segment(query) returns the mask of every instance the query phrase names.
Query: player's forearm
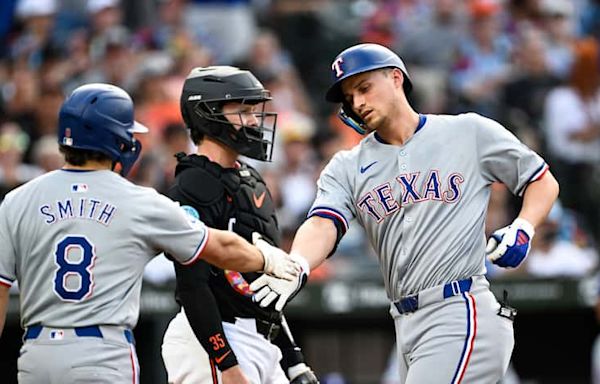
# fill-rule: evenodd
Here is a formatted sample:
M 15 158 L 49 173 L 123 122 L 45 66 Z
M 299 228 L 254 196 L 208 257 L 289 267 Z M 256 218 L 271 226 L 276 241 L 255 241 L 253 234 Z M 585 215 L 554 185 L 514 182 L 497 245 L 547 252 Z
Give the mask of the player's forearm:
M 2 285 L 0 285 L 0 337 L 1 337 L 3 330 L 5 322 L 6 315 L 9 299 L 10 294 L 9 293 L 9 287 Z
M 222 371 L 238 364 L 237 358 L 230 345 L 225 335 L 222 324 L 222 320 L 216 300 L 208 286 L 190 291 L 180 291 L 180 297 L 187 317 L 191 327 L 198 340 L 211 359 L 213 359 L 221 371 Z
M 335 245 L 337 238 L 337 230 L 333 222 L 329 219 L 316 216 L 313 216 L 303 223 L 296 233 L 293 243 L 291 253 L 297 253 L 303 256 L 309 263 L 311 270 L 321 264 L 327 257 Z
M 216 266 L 222 269 L 229 269 L 242 272 L 262 271 L 264 264 L 264 259 L 260 251 L 240 236 L 232 232 L 219 230 L 210 228 L 210 237 L 202 256 L 207 262 Z
M 556 199 L 558 197 L 559 189 L 558 183 L 552 174 L 548 171 L 542 178 L 528 185 L 524 194 L 522 208 L 519 214 L 519 217 L 525 219 L 535 227 L 544 221 Z

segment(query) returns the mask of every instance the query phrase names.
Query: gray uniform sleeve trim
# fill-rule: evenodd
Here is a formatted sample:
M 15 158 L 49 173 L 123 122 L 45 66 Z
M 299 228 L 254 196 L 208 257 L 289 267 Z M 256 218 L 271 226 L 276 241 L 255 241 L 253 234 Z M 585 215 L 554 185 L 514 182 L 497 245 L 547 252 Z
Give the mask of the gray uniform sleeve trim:
M 335 221 L 339 221 L 342 225 L 345 233 L 348 230 L 349 226 L 348 222 L 342 214 L 338 211 L 332 208 L 319 206 L 320 207 L 315 207 L 311 210 L 307 216 L 309 218 L 312 216 L 318 216 L 322 217 L 329 218 Z
M 538 180 L 542 178 L 545 173 L 549 170 L 549 168 L 548 164 L 544 162 L 533 174 L 528 180 L 521 188 L 516 195 L 520 196 L 523 194 L 529 184 Z
M 194 254 L 194 256 L 187 261 L 180 263 L 183 265 L 188 265 L 192 264 L 198 260 L 200 258 L 201 254 L 206 246 L 208 242 L 209 236 L 209 231 L 207 227 L 206 230 L 205 235 L 203 238 L 201 242 L 196 249 L 196 251 Z
M 5 286 L 11 287 L 14 281 L 14 279 L 11 279 L 2 275 L 0 275 L 0 285 L 4 285 Z

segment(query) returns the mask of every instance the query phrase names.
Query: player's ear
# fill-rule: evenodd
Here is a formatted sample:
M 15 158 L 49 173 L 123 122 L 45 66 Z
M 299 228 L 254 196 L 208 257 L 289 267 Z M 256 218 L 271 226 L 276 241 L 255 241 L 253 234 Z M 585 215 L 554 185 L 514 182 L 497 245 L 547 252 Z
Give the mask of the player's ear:
M 391 71 L 391 75 L 394 81 L 395 86 L 399 88 L 403 88 L 403 86 L 405 79 L 404 75 L 400 69 L 398 68 L 392 68 Z

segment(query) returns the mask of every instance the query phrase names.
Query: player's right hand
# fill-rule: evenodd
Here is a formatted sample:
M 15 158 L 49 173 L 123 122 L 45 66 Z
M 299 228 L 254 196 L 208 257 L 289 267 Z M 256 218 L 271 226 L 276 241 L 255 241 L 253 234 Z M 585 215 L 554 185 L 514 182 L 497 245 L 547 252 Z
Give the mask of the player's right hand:
M 531 241 L 535 233 L 533 225 L 526 220 L 521 218 L 517 218 L 508 226 L 495 231 L 491 236 L 488 241 L 486 249 L 486 254 L 489 261 L 501 267 L 508 268 L 515 268 L 519 266 L 529 253 Z
M 303 271 L 292 280 L 284 280 L 265 275 L 261 276 L 250 284 L 250 288 L 254 293 L 254 301 L 259 303 L 261 307 L 268 307 L 276 298 L 275 310 L 282 311 L 286 303 L 293 298 L 306 282 L 308 274 Z
M 300 273 L 302 268 L 292 257 L 282 250 L 267 243 L 258 232 L 254 232 L 252 236 L 253 240 L 253 244 L 257 247 L 262 254 L 264 259 L 263 273 L 286 280 L 294 280 Z

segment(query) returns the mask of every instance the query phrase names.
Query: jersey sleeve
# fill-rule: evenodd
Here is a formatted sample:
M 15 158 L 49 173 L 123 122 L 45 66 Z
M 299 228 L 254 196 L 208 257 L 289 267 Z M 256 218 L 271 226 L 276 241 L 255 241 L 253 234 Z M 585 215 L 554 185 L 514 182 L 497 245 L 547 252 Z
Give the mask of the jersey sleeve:
M 216 299 L 209 285 L 210 271 L 210 265 L 202 260 L 189 267 L 184 267 L 176 264 L 175 266 L 178 296 L 184 309 L 189 323 L 197 339 L 210 357 L 217 365 L 221 371 L 238 364 L 236 356 L 229 343 L 222 326 L 222 319 Z
M 177 287 L 177 296 L 184 309 L 189 323 L 197 339 L 210 357 L 222 371 L 238 364 L 236 356 L 230 345 L 223 329 L 222 318 L 217 300 L 210 285 L 211 268 L 216 268 L 211 266 L 203 260 L 199 261 L 188 267 L 175 264 Z M 173 186 L 167 194 L 171 199 L 178 202 L 189 211 L 195 210 L 198 216 L 206 225 L 216 228 L 223 228 L 223 219 L 225 208 L 223 204 L 224 196 L 224 190 L 220 182 L 214 175 L 201 168 L 188 168 L 179 173 Z M 202 180 L 202 185 L 198 186 L 198 180 Z
M 181 264 L 187 265 L 192 263 L 199 259 L 209 239 L 209 232 L 208 228 L 200 219 L 196 210 L 189 206 L 181 206 L 167 197 L 157 193 L 152 206 L 147 208 L 155 213 L 147 218 L 146 222 L 142 223 L 143 233 L 158 251 L 163 251 L 167 253 Z
M 476 143 L 482 175 L 489 182 L 499 181 L 506 185 L 515 195 L 521 196 L 528 184 L 541 178 L 549 168 L 544 159 L 524 144 L 515 136 L 500 124 L 490 119 L 474 114 L 469 114 L 474 117 L 476 133 Z
M 317 195 L 307 217 L 318 216 L 331 219 L 338 229 L 338 241 L 348 229 L 349 222 L 355 215 L 352 202 L 352 195 L 350 191 L 350 185 L 347 174 L 345 165 L 348 151 L 344 151 L 335 155 L 322 172 L 317 183 Z
M 14 248 L 9 229 L 8 218 L 9 218 L 7 197 L 0 205 L 0 243 L 3 249 L 0 252 L 0 285 L 11 287 L 17 278 L 16 273 L 16 257 Z

